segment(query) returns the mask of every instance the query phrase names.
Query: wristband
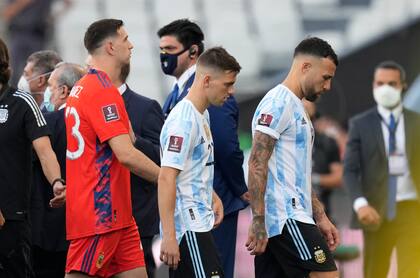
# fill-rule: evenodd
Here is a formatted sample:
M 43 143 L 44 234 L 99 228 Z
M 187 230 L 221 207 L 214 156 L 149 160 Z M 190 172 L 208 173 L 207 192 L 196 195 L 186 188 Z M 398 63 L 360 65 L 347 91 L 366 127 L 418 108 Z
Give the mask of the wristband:
M 53 181 L 51 185 L 52 187 L 56 184 L 54 183 L 61 182 L 64 186 L 66 184 L 65 180 L 61 178 L 57 178 L 54 180 Z

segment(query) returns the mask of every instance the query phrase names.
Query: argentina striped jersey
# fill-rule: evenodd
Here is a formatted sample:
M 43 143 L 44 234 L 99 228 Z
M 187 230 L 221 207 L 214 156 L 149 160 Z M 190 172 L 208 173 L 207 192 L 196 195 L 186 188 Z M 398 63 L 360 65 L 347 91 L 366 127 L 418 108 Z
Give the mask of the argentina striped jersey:
M 314 131 L 310 120 L 305 111 L 301 100 L 284 85 L 280 84 L 267 93 L 258 105 L 252 121 L 252 132 L 258 131 L 273 137 L 276 141 L 273 152 L 268 163 L 268 172 L 265 197 L 265 216 L 266 228 L 269 238 L 281 234 L 287 219 L 293 219 L 301 222 L 313 224 L 311 196 L 311 159 Z
M 214 222 L 214 215 L 212 209 L 213 175 L 214 169 L 214 157 L 212 136 L 209 125 L 209 115 L 207 109 L 202 115 L 187 98 L 178 103 L 168 116 L 162 129 L 160 137 L 161 151 L 161 165 L 181 170 L 176 180 L 176 202 L 174 218 L 175 222 L 176 236 L 179 244 L 182 237 L 186 231 L 201 232 L 206 232 L 212 229 Z

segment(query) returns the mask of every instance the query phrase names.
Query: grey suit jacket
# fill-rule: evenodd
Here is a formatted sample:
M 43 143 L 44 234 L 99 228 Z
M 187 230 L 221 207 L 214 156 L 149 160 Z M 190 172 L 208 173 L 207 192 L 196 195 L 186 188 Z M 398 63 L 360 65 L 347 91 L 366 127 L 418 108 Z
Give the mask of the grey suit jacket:
M 357 115 L 350 120 L 348 140 L 344 160 L 344 183 L 350 194 L 352 202 L 359 197 L 364 197 L 368 200 L 369 204 L 375 208 L 382 218 L 386 215 L 387 205 L 388 183 L 388 161 L 385 149 L 380 117 L 376 106 L 367 111 Z M 415 186 L 418 193 L 420 193 L 420 149 L 419 145 L 420 141 L 420 115 L 404 108 L 403 112 L 405 128 L 406 152 L 410 171 Z M 357 228 L 361 227 L 354 212 L 353 211 L 352 227 Z

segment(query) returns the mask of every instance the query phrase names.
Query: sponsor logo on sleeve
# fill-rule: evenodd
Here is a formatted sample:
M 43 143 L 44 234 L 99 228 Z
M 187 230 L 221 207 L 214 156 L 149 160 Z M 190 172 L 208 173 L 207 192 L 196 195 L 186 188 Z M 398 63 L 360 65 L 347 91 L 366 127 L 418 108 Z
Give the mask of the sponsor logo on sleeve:
M 168 150 L 169 151 L 180 153 L 182 148 L 183 138 L 184 137 L 176 136 L 170 136 Z
M 112 104 L 102 107 L 102 111 L 105 121 L 106 122 L 110 122 L 115 121 L 120 119 L 117 108 L 116 104 Z
M 260 118 L 258 120 L 258 125 L 266 126 L 269 127 L 272 121 L 273 117 L 272 115 L 266 114 L 261 114 Z

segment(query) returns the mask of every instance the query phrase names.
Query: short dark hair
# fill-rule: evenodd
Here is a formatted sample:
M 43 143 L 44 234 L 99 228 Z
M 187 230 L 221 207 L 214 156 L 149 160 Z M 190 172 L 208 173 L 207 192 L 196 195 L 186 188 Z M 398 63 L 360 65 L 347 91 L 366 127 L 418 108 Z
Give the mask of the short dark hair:
M 32 62 L 34 65 L 32 70 L 38 74 L 40 74 L 51 73 L 54 69 L 57 64 L 63 61 L 62 60 L 62 59 L 57 52 L 50 50 L 41 50 L 43 51 L 38 51 L 31 54 L 27 59 L 27 63 L 28 63 Z
M 329 58 L 333 61 L 336 66 L 338 66 L 338 58 L 336 54 L 329 43 L 317 37 L 310 37 L 303 40 L 299 43 L 295 49 L 294 53 L 294 57 L 295 57 L 300 54 L 307 54 L 319 57 L 328 58 Z
M 6 45 L 0 37 L 0 84 L 5 85 L 7 84 L 11 76 L 11 71 L 9 63 L 10 56 L 9 55 L 8 49 Z M 3 91 L 4 89 L 4 85 L 1 89 Z
M 204 45 L 203 43 L 204 39 L 204 35 L 201 29 L 197 24 L 193 22 L 188 19 L 184 18 L 185 19 L 179 19 L 172 22 L 164 26 L 158 30 L 157 35 L 161 38 L 164 36 L 175 36 L 179 42 L 183 45 L 184 49 L 190 48 L 193 44 L 198 46 L 198 56 L 204 52 Z
M 88 28 L 85 34 L 84 39 L 84 44 L 89 54 L 93 54 L 94 51 L 101 46 L 103 41 L 107 38 L 117 35 L 118 30 L 124 25 L 123 20 L 113 19 L 104 19 L 93 22 Z
M 207 50 L 198 58 L 197 65 L 200 66 L 210 67 L 217 70 L 226 71 L 230 71 L 234 72 L 239 73 L 241 69 L 241 67 L 235 58 L 228 53 L 223 47 L 214 47 Z
M 375 68 L 375 72 L 379 69 L 390 69 L 399 71 L 400 75 L 400 79 L 401 83 L 405 83 L 406 81 L 406 73 L 403 67 L 399 64 L 394 61 L 390 60 L 389 60 L 379 63 Z

